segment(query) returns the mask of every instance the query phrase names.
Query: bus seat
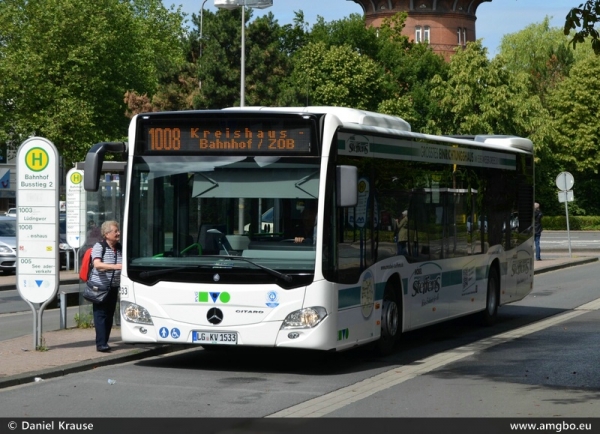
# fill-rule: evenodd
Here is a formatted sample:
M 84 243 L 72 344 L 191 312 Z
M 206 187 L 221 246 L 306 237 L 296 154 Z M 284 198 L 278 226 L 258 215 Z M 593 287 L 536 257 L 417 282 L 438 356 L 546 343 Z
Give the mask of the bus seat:
M 248 249 L 248 247 L 250 243 L 250 239 L 248 236 L 240 235 L 227 235 L 226 238 L 229 243 L 230 244 L 232 249 L 235 250 L 239 251 Z
M 216 229 L 220 231 L 225 236 L 225 225 L 207 224 L 202 224 L 199 229 L 198 242 L 202 247 L 202 253 L 205 255 L 218 255 L 220 251 L 219 238 L 222 236 L 218 234 L 208 233 L 208 230 L 212 229 Z

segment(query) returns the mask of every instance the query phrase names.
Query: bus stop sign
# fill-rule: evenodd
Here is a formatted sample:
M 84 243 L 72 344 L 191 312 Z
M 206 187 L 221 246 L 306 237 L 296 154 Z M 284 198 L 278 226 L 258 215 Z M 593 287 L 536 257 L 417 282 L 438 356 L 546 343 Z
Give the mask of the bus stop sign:
M 23 142 L 19 149 L 17 159 L 17 287 L 22 298 L 31 303 L 45 303 L 54 297 L 58 288 L 59 270 L 57 250 L 58 246 L 58 154 L 53 144 L 45 138 L 33 137 Z

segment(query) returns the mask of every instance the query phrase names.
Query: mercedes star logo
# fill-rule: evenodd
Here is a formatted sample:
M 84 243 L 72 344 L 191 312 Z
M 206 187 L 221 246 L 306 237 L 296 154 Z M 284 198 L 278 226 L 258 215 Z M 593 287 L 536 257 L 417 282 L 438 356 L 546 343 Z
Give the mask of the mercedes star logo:
M 223 313 L 220 309 L 216 308 L 210 308 L 207 314 L 207 319 L 211 324 L 216 325 L 222 322 L 223 318 Z

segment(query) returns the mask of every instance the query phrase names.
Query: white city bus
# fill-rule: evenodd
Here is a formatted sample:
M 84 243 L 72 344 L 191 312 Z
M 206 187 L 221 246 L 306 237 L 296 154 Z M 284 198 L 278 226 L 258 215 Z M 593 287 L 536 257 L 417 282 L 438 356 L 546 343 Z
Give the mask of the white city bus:
M 375 341 L 381 353 L 390 353 L 400 333 L 477 312 L 486 323 L 493 323 L 500 305 L 521 300 L 533 287 L 533 204 L 534 186 L 533 145 L 528 139 L 509 136 L 435 136 L 410 132 L 410 124 L 397 117 L 345 108 L 325 107 L 281 108 L 245 108 L 236 109 L 137 114 L 131 121 L 128 143 L 99 143 L 89 151 L 85 165 L 85 189 L 97 191 L 100 166 L 105 152 L 119 152 L 127 154 L 127 173 L 123 228 L 124 262 L 121 281 L 121 336 L 126 343 L 198 344 L 208 348 L 226 345 L 342 350 Z M 395 228 L 406 210 L 408 222 L 400 249 Z

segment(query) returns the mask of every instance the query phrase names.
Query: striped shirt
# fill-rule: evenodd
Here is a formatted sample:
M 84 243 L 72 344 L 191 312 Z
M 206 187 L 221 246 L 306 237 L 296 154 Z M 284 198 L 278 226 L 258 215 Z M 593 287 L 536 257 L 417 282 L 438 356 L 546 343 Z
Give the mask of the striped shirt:
M 120 280 L 121 270 L 115 270 L 99 271 L 95 268 L 93 268 L 89 280 L 90 284 L 98 286 L 103 286 L 120 287 Z M 93 258 L 92 262 L 100 258 L 102 262 L 108 264 L 122 264 L 122 252 L 119 245 L 117 245 L 117 251 L 107 246 L 102 259 L 102 255 L 103 245 L 99 242 L 93 246 L 91 257 Z

